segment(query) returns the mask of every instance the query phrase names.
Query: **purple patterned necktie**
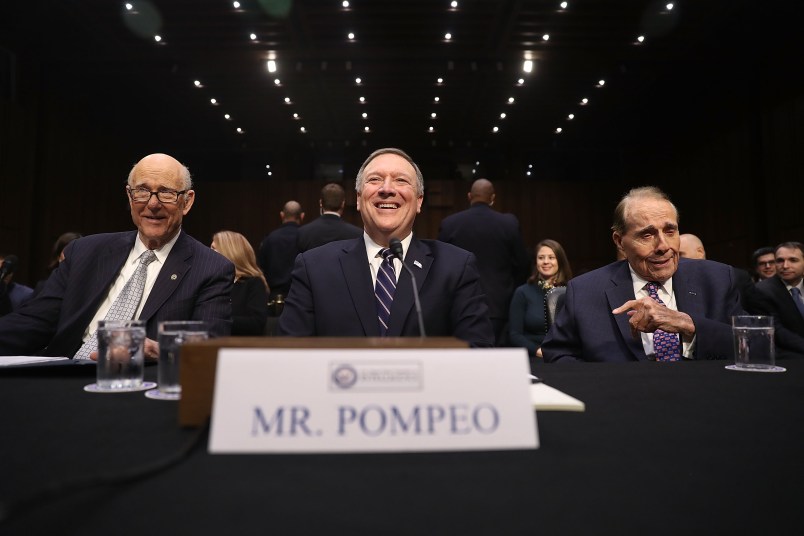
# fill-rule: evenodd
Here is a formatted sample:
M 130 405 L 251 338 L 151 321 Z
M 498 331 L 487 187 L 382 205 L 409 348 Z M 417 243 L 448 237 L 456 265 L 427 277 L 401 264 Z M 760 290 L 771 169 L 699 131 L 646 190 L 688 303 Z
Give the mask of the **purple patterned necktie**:
M 674 333 L 670 333 L 657 329 L 653 334 L 653 344 L 655 355 L 657 361 L 679 361 L 681 357 L 679 350 L 679 340 L 678 335 Z M 648 293 L 651 298 L 661 305 L 665 305 L 658 295 L 658 283 L 652 282 L 648 282 L 647 287 Z
M 394 266 L 393 262 L 394 256 L 389 248 L 383 248 L 379 253 L 383 258 L 377 273 L 375 292 L 377 311 L 381 336 L 386 336 L 390 318 L 390 311 L 396 287 L 396 279 Z

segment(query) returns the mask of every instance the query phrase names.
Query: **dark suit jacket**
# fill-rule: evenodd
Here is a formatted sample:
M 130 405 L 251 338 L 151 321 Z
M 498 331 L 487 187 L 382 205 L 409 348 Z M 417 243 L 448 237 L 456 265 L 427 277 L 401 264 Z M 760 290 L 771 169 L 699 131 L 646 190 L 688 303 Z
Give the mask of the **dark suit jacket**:
M 481 277 L 481 283 L 489 301 L 490 318 L 508 319 L 509 305 L 515 288 L 524 283 L 530 272 L 530 261 L 523 243 L 518 220 L 514 215 L 497 212 L 485 203 L 475 203 L 468 209 L 444 218 L 440 226 L 438 239 L 471 252 L 475 255 Z
M 286 222 L 266 236 L 263 240 L 258 250 L 258 263 L 264 274 L 268 283 L 270 291 L 269 299 L 273 299 L 278 293 L 287 296 L 291 281 L 291 275 L 295 258 L 298 253 L 297 240 L 300 225 L 295 222 Z
M 72 241 L 65 250 L 65 259 L 52 274 L 41 293 L 16 312 L 0 319 L 0 354 L 12 355 L 42 353 L 46 355 L 71 357 L 81 347 L 83 334 L 127 258 L 137 236 L 137 231 L 92 235 Z M 147 337 L 157 340 L 158 322 L 169 320 L 203 320 L 209 322 L 211 335 L 229 335 L 231 327 L 231 310 L 230 295 L 235 269 L 226 258 L 200 243 L 182 231 L 160 271 L 139 318 L 146 322 Z
M 545 361 L 576 360 L 607 362 L 647 360 L 640 338 L 632 337 L 627 314 L 614 315 L 610 312 L 629 300 L 636 299 L 627 261 L 619 261 L 572 279 L 568 285 L 564 305 L 541 346 Z M 696 330 L 694 357 L 698 359 L 722 359 L 733 358 L 733 342 L 730 316 L 745 314 L 741 307 L 733 271 L 730 266 L 707 260 L 681 259 L 673 278 L 673 289 L 678 310 L 687 313 L 693 320 Z
M 316 219 L 309 223 L 302 226 L 299 230 L 297 240 L 297 244 L 299 252 L 303 252 L 318 246 L 334 241 L 355 238 L 362 236 L 363 229 L 342 220 L 339 216 L 332 214 L 322 214 Z
M 787 350 L 799 354 L 804 354 L 804 319 L 798 310 L 784 282 L 777 275 L 756 283 L 756 292 L 749 296 L 749 302 L 746 307 L 753 314 L 771 315 L 775 317 L 775 335 L 776 345 L 782 350 Z
M 333 242 L 300 254 L 297 258 L 290 292 L 279 320 L 280 334 L 295 336 L 380 336 L 371 274 L 363 237 L 356 239 Z M 493 346 L 493 336 L 474 258 L 470 253 L 450 245 L 431 240 L 419 240 L 414 237 L 406 254 L 405 263 L 415 273 L 427 336 L 454 336 L 476 346 Z M 388 336 L 420 336 L 410 274 L 403 269 L 400 275 L 392 306 Z

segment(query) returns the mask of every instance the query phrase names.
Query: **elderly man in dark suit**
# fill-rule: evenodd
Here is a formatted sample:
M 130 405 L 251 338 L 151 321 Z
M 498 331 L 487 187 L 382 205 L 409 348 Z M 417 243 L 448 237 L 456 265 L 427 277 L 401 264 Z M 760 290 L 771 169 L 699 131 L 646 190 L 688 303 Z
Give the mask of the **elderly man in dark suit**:
M 530 271 L 530 261 L 523 243 L 518 220 L 513 214 L 501 213 L 492 209 L 495 199 L 494 186 L 489 180 L 482 178 L 474 181 L 467 195 L 470 208 L 447 217 L 441 222 L 438 239 L 470 251 L 476 256 L 481 277 L 481 283 L 489 302 L 490 316 L 498 345 L 504 345 L 510 302 L 515 288 L 526 281 Z
M 776 275 L 758 282 L 755 287 L 755 291 L 746 309 L 755 314 L 773 315 L 775 319 L 775 327 L 776 343 L 781 352 L 791 352 L 800 356 L 804 355 L 804 244 L 792 241 L 783 243 L 775 248 Z
M 345 206 L 345 192 L 342 186 L 336 183 L 329 183 L 322 188 L 319 201 L 320 209 L 320 216 L 316 219 L 300 228 L 298 232 L 297 243 L 299 252 L 303 252 L 313 248 L 333 241 L 360 237 L 363 229 L 342 220 L 342 216 Z
M 421 336 L 414 304 L 412 280 L 402 262 L 414 273 L 419 293 L 426 335 L 456 337 L 476 346 L 493 346 L 494 338 L 474 256 L 465 250 L 438 241 L 420 240 L 413 235 L 414 219 L 421 209 L 424 189 L 422 174 L 409 155 L 398 149 L 386 148 L 373 152 L 360 168 L 356 179 L 357 205 L 364 223 L 364 235 L 356 239 L 333 242 L 305 252 L 297 257 L 290 293 L 279 321 L 280 333 L 295 336 Z M 403 252 L 401 260 L 388 249 L 392 238 L 400 240 Z
M 16 312 L 0 319 L 0 353 L 8 355 L 41 353 L 45 355 L 87 358 L 94 354 L 91 342 L 98 322 L 114 309 L 118 297 L 126 294 L 129 281 L 145 278 L 136 297 L 128 302 L 133 311 L 131 318 L 145 321 L 148 338 L 145 345 L 146 358 L 158 358 L 157 331 L 159 322 L 167 320 L 202 320 L 207 322 L 213 335 L 228 335 L 231 328 L 230 292 L 234 279 L 234 266 L 226 259 L 180 230 L 182 221 L 193 205 L 195 196 L 189 171 L 175 159 L 165 154 L 152 154 L 139 161 L 130 172 L 126 188 L 131 214 L 138 231 L 93 235 L 74 240 L 65 248 L 65 259 L 53 273 L 40 293 Z
M 647 360 L 676 361 L 683 359 L 725 359 L 733 356 L 730 316 L 743 314 L 733 271 L 730 266 L 706 260 L 679 259 L 678 212 L 665 193 L 653 187 L 631 189 L 614 210 L 613 241 L 626 258 L 578 277 L 569 282 L 564 305 L 541 348 L 547 362 L 570 360 L 606 362 Z

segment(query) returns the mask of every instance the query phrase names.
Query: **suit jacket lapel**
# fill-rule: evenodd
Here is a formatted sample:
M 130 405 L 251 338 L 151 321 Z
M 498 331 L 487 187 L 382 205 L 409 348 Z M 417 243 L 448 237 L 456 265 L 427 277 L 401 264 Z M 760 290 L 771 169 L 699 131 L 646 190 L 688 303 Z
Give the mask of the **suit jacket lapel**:
M 136 237 L 136 232 L 124 235 L 108 244 L 106 248 L 99 253 L 95 262 L 95 274 L 90 283 L 91 287 L 86 289 L 86 301 L 81 313 L 81 318 L 78 322 L 84 329 L 97 311 L 101 302 L 107 295 L 111 286 L 121 271 L 123 264 L 126 260 Z
M 192 265 L 192 258 L 193 254 L 191 244 L 186 234 L 181 230 L 179 237 L 170 252 L 156 279 L 139 318 L 147 323 L 151 318 L 177 289 L 185 275 Z
M 373 291 L 371 274 L 367 259 L 367 254 L 363 237 L 361 236 L 345 246 L 340 256 L 340 264 L 353 305 L 358 316 L 366 336 L 379 337 L 379 323 L 376 312 L 376 304 Z
M 611 280 L 614 286 L 607 288 L 605 292 L 611 309 L 615 309 L 630 300 L 634 300 L 635 296 L 631 277 L 629 267 L 627 262 L 623 262 L 614 275 Z M 626 346 L 638 360 L 645 360 L 647 357 L 642 346 L 641 337 L 634 338 L 632 334 L 627 313 L 623 313 L 619 315 L 615 315 L 615 319 L 621 336 Z
M 410 318 L 412 311 L 415 319 L 415 303 L 410 274 L 402 267 L 402 272 L 399 277 L 391 310 L 390 324 L 388 331 L 388 336 L 403 336 L 406 319 Z M 423 284 L 429 272 L 433 259 L 430 249 L 414 237 L 405 255 L 404 263 L 411 269 L 415 275 L 417 284 L 417 289 L 420 293 Z
M 691 316 L 704 316 L 705 313 L 703 301 L 703 289 L 692 279 L 684 268 L 685 263 L 680 261 L 678 269 L 673 277 L 673 291 L 675 296 L 676 306 L 677 310 L 686 313 Z

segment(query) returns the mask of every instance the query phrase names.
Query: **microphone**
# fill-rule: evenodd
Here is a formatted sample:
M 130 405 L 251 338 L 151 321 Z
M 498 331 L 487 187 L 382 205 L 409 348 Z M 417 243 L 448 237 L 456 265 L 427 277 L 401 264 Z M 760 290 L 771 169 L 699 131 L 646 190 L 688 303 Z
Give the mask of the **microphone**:
M 418 324 L 421 338 L 426 337 L 418 290 L 415 276 L 412 270 L 404 263 L 404 255 L 402 243 L 398 238 L 391 238 L 389 242 L 390 249 L 394 256 L 400 260 L 403 267 L 411 275 L 415 307 L 418 320 Z
M 8 275 L 14 273 L 19 258 L 15 255 L 8 255 L 0 265 L 0 281 L 4 279 Z

